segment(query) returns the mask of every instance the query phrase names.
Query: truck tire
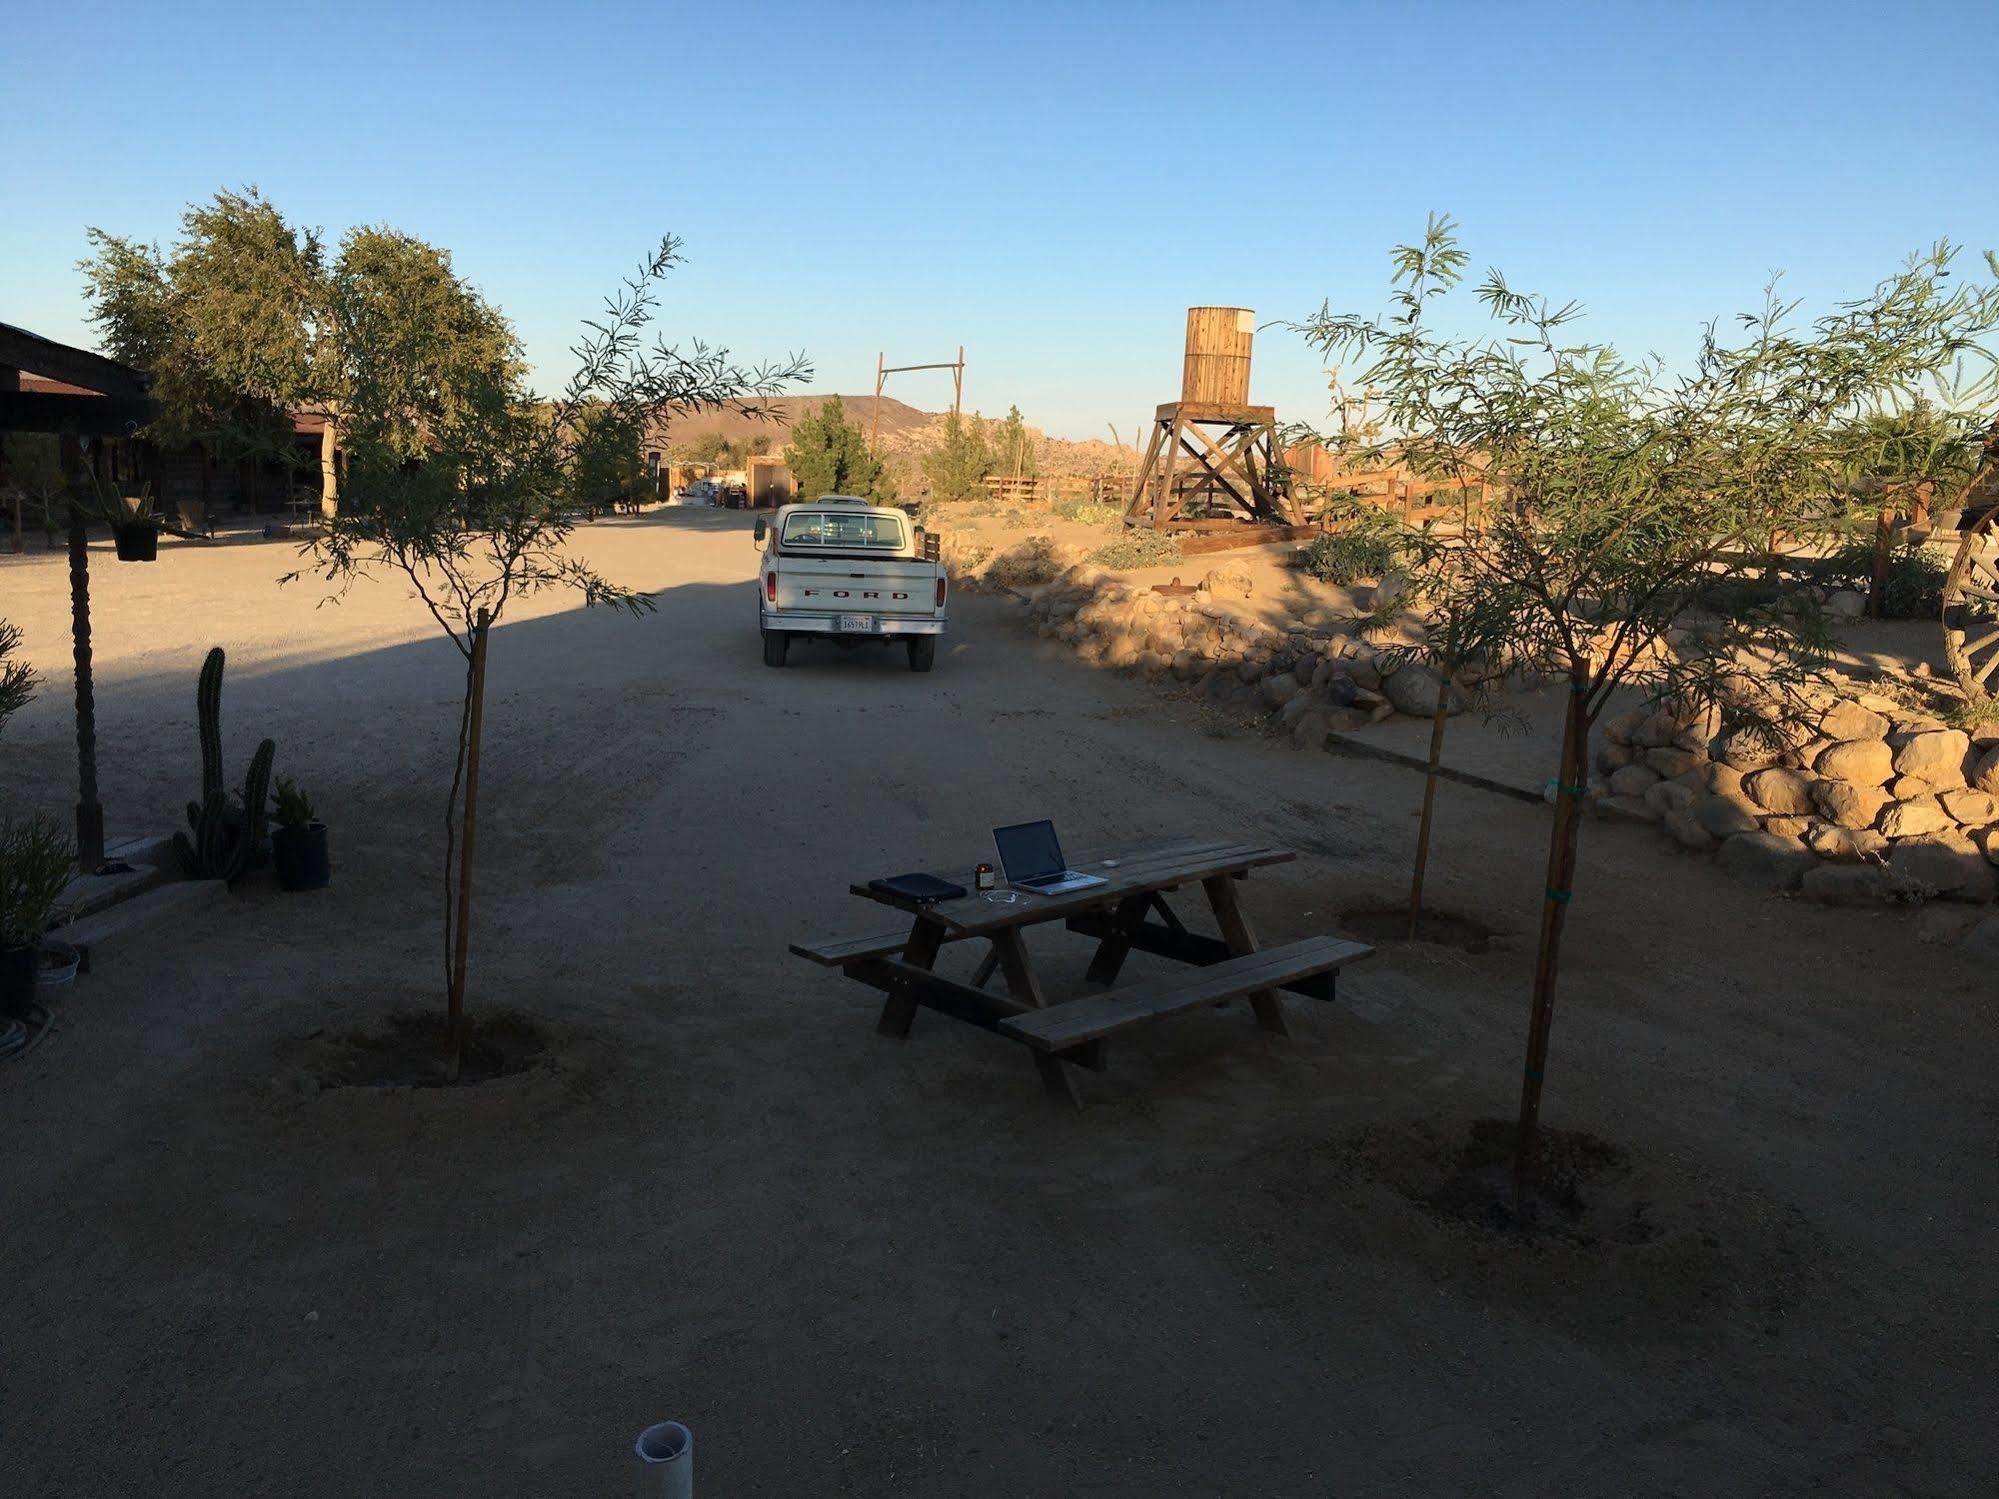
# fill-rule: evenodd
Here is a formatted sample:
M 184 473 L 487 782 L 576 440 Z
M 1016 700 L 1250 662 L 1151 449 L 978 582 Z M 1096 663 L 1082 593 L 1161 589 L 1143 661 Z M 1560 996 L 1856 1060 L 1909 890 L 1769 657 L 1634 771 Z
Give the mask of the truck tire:
M 909 669 L 914 672 L 928 672 L 933 668 L 936 645 L 936 636 L 916 636 L 908 641 L 907 646 Z
M 780 668 L 785 666 L 789 641 L 789 635 L 783 631 L 764 630 L 762 634 L 764 664 L 768 667 Z

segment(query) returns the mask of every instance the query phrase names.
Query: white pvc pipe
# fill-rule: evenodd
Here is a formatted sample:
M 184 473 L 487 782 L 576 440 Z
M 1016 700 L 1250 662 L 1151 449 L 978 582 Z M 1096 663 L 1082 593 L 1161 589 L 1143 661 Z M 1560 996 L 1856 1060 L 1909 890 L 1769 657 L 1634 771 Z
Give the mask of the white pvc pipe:
M 640 1433 L 635 1446 L 642 1468 L 639 1492 L 644 1499 L 692 1499 L 693 1439 L 690 1430 L 679 1422 L 667 1421 L 650 1426 Z

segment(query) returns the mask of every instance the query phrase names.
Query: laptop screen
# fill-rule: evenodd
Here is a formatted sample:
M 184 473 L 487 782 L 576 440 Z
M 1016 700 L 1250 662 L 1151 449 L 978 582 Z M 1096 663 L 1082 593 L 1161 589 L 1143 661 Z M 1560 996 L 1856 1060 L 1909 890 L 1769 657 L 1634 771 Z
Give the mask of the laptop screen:
M 1009 881 L 1020 881 L 1058 874 L 1066 868 L 1052 822 L 1045 820 L 994 829 L 994 837 L 1002 868 Z

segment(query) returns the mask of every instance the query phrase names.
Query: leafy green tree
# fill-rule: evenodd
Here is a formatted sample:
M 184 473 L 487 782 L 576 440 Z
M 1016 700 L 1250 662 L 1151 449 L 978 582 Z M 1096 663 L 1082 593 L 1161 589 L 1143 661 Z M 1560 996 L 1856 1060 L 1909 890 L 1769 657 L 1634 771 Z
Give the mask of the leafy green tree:
M 1675 705 L 1691 722 L 1767 736 L 1785 732 L 1798 688 L 1816 674 L 1827 642 L 1812 594 L 1765 588 L 1763 547 L 1778 534 L 1809 544 L 1838 531 L 1871 445 L 1854 439 L 1856 421 L 1929 395 L 1949 411 L 1978 411 L 1994 395 L 1994 368 L 1980 341 L 1999 325 L 1999 285 L 1951 278 L 1954 249 L 1941 243 L 1872 291 L 1806 325 L 1770 290 L 1760 308 L 1706 330 L 1691 370 L 1676 377 L 1576 335 L 1579 307 L 1521 293 L 1492 271 L 1476 291 L 1496 331 L 1467 337 L 1439 330 L 1436 305 L 1462 282 L 1468 261 L 1447 218 L 1432 218 L 1422 242 L 1395 251 L 1391 312 L 1376 319 L 1322 309 L 1301 330 L 1322 356 L 1361 363 L 1361 380 L 1380 393 L 1387 442 L 1362 442 L 1356 455 L 1378 459 L 1389 442 L 1418 475 L 1497 485 L 1503 499 L 1467 529 L 1451 553 L 1460 629 L 1483 651 L 1550 667 L 1570 684 L 1523 1082 L 1514 1183 L 1521 1200 L 1534 1156 L 1562 933 L 1574 880 L 1588 733 L 1618 690 L 1632 687 Z
M 1006 418 L 991 425 L 989 445 L 993 461 L 993 472 L 1012 478 L 1030 478 L 1038 473 L 1034 438 L 1027 428 L 1017 406 L 1010 406 Z
M 420 403 L 424 456 L 410 462 L 411 386 L 402 360 L 362 357 L 353 359 L 342 402 L 350 456 L 349 485 L 361 512 L 344 506 L 303 549 L 308 570 L 342 593 L 357 581 L 386 573 L 401 577 L 458 650 L 466 667 L 454 772 L 446 801 L 443 871 L 446 1008 L 454 1068 L 463 1049 L 473 803 L 459 803 L 479 737 L 483 699 L 478 689 L 491 630 L 517 597 L 549 589 L 573 591 L 585 603 L 641 613 L 652 608 L 650 596 L 604 578 L 565 548 L 588 467 L 605 456 L 600 432 L 615 432 L 622 451 L 638 456 L 637 432 L 664 433 L 677 415 L 723 408 L 756 418 L 770 417 L 766 399 L 811 372 L 802 356 L 745 369 L 721 349 L 645 342 L 665 277 L 679 259 L 677 242 L 668 237 L 606 303 L 571 351 L 579 367 L 553 400 L 536 396 L 513 361 L 475 361 L 447 400 L 434 394 Z
M 939 444 L 923 459 L 923 472 L 929 483 L 933 500 L 955 502 L 984 497 L 983 481 L 995 468 L 994 455 L 986 433 L 986 423 L 976 414 L 967 418 L 955 410 L 946 416 Z
M 884 466 L 868 454 L 866 433 L 856 424 L 847 421 L 840 396 L 831 395 L 792 425 L 790 442 L 783 451 L 783 459 L 797 481 L 797 494 L 807 500 L 825 494 L 846 494 L 888 502 L 883 496 Z
M 93 256 L 82 264 L 93 319 L 113 356 L 148 370 L 163 413 L 148 434 L 169 447 L 202 440 L 223 458 L 254 454 L 292 461 L 292 413 L 316 413 L 327 421 L 321 452 L 322 492 L 329 504 L 338 496 L 333 453 L 342 440 L 342 411 L 364 384 L 383 424 L 373 439 L 415 459 L 425 451 L 430 430 L 495 382 L 504 383 L 519 367 L 518 343 L 504 319 L 454 272 L 448 253 L 385 225 L 349 229 L 330 262 L 319 230 L 296 228 L 254 188 L 242 193 L 225 192 L 183 214 L 181 239 L 170 253 L 92 229 Z

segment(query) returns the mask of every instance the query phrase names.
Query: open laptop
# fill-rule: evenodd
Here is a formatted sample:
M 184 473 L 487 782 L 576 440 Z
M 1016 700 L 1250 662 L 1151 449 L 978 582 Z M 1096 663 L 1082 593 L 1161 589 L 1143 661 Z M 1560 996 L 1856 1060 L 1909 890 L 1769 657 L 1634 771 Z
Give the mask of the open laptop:
M 1010 885 L 1035 893 L 1054 895 L 1105 884 L 1106 879 L 1067 868 L 1052 821 L 1044 820 L 993 829 L 993 834 L 1002 869 Z

